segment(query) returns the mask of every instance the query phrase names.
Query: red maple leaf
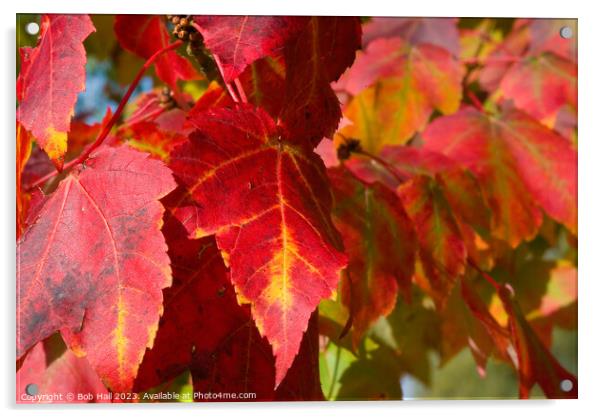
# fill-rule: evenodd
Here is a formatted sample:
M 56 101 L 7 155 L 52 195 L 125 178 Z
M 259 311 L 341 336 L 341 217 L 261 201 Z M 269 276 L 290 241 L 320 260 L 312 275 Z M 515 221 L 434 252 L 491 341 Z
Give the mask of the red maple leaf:
M 498 116 L 492 116 L 467 108 L 453 115 L 440 118 L 433 122 L 424 133 L 425 148 L 441 152 L 471 169 L 481 181 L 484 193 L 493 214 L 493 234 L 515 246 L 522 240 L 532 238 L 543 220 L 539 208 L 543 208 L 552 218 L 566 225 L 570 230 L 575 231 L 577 224 L 576 202 L 577 194 L 577 155 L 570 142 L 518 110 L 509 110 Z
M 58 168 L 62 167 L 67 149 L 67 135 L 78 94 L 85 89 L 85 73 L 86 55 L 83 42 L 95 29 L 88 15 L 42 15 L 39 44 L 33 49 L 21 50 L 22 67 L 17 84 L 17 94 L 20 104 L 17 110 L 17 119 L 35 138 Z
M 165 309 L 153 347 L 146 352 L 137 377 L 134 390 L 141 391 L 157 386 L 176 377 L 187 369 L 191 371 L 195 392 L 254 393 L 253 401 L 260 401 L 292 399 L 319 399 L 321 395 L 317 364 L 312 368 L 307 363 L 315 352 L 309 344 L 317 335 L 316 330 L 306 333 L 298 356 L 286 378 L 275 392 L 274 387 L 275 377 L 274 360 L 270 346 L 265 338 L 261 337 L 252 319 L 249 306 L 238 306 L 235 292 L 213 237 L 198 239 L 189 239 L 183 226 L 170 214 L 166 214 L 163 230 L 168 245 L 174 279 L 174 285 L 164 291 Z M 178 206 L 189 202 L 185 191 L 179 189 L 163 200 L 169 210 L 176 211 Z
M 102 381 L 85 358 L 78 357 L 71 351 L 66 348 L 59 335 L 55 334 L 47 339 L 36 344 L 31 350 L 16 375 L 17 389 L 17 403 L 39 403 L 38 399 L 45 399 L 51 403 L 61 403 L 67 401 L 76 403 L 89 402 L 108 402 L 110 395 Z M 37 393 L 28 393 L 27 389 L 30 384 L 36 385 Z
M 307 18 L 301 17 L 273 16 L 193 16 L 194 20 L 199 27 L 206 47 L 214 54 L 218 56 L 223 68 L 224 82 L 229 83 L 239 76 L 248 65 L 261 58 L 268 56 L 274 56 L 282 52 L 285 44 L 289 39 L 297 34 L 306 22 Z
M 170 37 L 163 17 L 150 15 L 117 15 L 115 19 L 115 32 L 122 47 L 146 59 L 169 44 Z M 198 73 L 189 61 L 179 55 L 174 51 L 168 51 L 156 59 L 155 66 L 157 76 L 175 90 L 178 80 L 190 80 L 198 78 Z
M 353 316 L 353 343 L 357 347 L 367 329 L 381 316 L 387 316 L 395 306 L 398 291 L 409 301 L 411 293 L 411 286 L 417 242 L 412 223 L 401 206 L 395 193 L 378 183 L 368 185 L 353 178 L 348 171 L 341 168 L 331 168 L 328 173 L 331 181 L 335 198 L 333 213 L 335 224 L 341 234 L 349 259 L 349 264 L 347 269 L 348 279 L 343 281 L 343 299 Z
M 338 281 L 338 273 L 346 265 L 346 258 L 340 251 L 340 239 L 330 220 L 331 199 L 325 169 L 319 157 L 294 146 L 281 138 L 273 121 L 265 111 L 247 105 L 232 109 L 224 108 L 210 111 L 192 121 L 199 131 L 191 135 L 190 141 L 172 152 L 170 165 L 176 176 L 187 188 L 198 206 L 178 214 L 194 238 L 216 234 L 217 243 L 231 270 L 231 278 L 241 302 L 250 303 L 254 320 L 261 334 L 267 337 L 276 358 L 276 386 L 281 382 L 294 359 L 310 316 L 321 299 L 330 296 Z
M 171 283 L 171 273 L 164 240 L 160 232 L 162 206 L 157 200 L 176 187 L 169 171 L 161 162 L 149 159 L 148 155 L 123 147 L 115 148 L 103 147 L 92 153 L 86 164 L 71 172 L 45 200 L 37 211 L 36 220 L 21 237 L 17 247 L 17 271 L 19 304 L 17 314 L 17 359 L 37 342 L 60 330 L 71 349 L 85 357 L 112 390 L 130 390 L 145 348 L 152 343 L 162 307 L 162 289 Z
M 361 27 L 358 19 L 349 17 L 312 17 L 298 37 L 288 44 L 284 52 L 286 71 L 284 108 L 280 116 L 290 141 L 316 146 L 323 137 L 331 137 L 338 125 L 341 117 L 340 104 L 329 83 L 337 80 L 341 75 L 354 61 L 356 51 L 361 45 Z

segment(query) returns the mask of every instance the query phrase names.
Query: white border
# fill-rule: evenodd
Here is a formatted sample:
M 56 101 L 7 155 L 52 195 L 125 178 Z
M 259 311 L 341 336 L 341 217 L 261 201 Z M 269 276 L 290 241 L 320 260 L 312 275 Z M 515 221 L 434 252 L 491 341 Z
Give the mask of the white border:
M 601 87 L 602 71 L 601 61 L 602 17 L 595 9 L 594 1 L 564 0 L 531 1 L 517 0 L 472 1 L 468 0 L 440 1 L 423 0 L 419 1 L 367 0 L 352 2 L 348 0 L 304 0 L 295 2 L 280 0 L 187 0 L 167 1 L 107 0 L 94 2 L 59 0 L 3 0 L 1 17 L 3 28 L 3 64 L 1 111 L 5 133 L 0 154 L 2 179 L 1 256 L 5 273 L 2 277 L 4 306 L 1 395 L 9 416 L 19 413 L 65 417 L 129 415 L 136 409 L 150 417 L 164 417 L 175 412 L 179 416 L 214 414 L 239 417 L 304 416 L 313 413 L 331 416 L 336 414 L 346 418 L 374 413 L 385 416 L 418 416 L 456 417 L 479 416 L 507 418 L 519 411 L 553 417 L 590 416 L 589 411 L 599 410 L 598 400 L 601 381 L 600 354 L 602 343 L 600 336 L 602 296 L 600 254 L 602 250 L 602 201 L 600 197 L 602 125 Z M 31 407 L 14 407 L 14 329 L 15 307 L 14 180 L 14 144 L 15 16 L 17 12 L 143 13 L 252 14 L 358 15 L 368 16 L 389 15 L 416 16 L 564 17 L 579 19 L 579 195 L 580 244 L 579 249 L 579 401 L 414 401 L 401 403 L 383 402 L 332 403 L 183 405 L 178 407 L 167 405 L 108 407 L 48 406 L 39 411 Z

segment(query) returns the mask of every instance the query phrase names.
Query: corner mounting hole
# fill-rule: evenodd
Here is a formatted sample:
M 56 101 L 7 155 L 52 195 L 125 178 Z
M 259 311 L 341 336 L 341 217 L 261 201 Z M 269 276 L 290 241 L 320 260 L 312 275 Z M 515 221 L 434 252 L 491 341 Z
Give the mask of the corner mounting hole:
M 571 39 L 573 36 L 573 31 L 571 27 L 567 26 L 563 26 L 560 30 L 560 36 L 564 39 Z
M 25 387 L 25 391 L 27 395 L 34 396 L 38 393 L 38 386 L 32 382 Z
M 26 25 L 25 30 L 29 35 L 37 35 L 40 29 L 39 24 L 35 22 L 31 22 Z
M 573 383 L 569 379 L 565 379 L 561 381 L 560 386 L 561 390 L 565 392 L 569 392 L 571 391 L 573 387 Z

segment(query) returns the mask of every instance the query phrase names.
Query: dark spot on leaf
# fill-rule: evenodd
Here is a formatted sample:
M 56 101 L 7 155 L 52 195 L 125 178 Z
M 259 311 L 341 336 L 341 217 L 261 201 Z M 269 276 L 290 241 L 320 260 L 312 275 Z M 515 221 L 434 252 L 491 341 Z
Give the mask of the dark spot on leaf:
M 48 311 L 46 310 L 44 311 L 36 311 L 32 313 L 32 314 L 28 316 L 27 321 L 26 327 L 28 331 L 32 334 L 36 335 L 39 331 L 43 324 L 47 321 L 48 315 Z

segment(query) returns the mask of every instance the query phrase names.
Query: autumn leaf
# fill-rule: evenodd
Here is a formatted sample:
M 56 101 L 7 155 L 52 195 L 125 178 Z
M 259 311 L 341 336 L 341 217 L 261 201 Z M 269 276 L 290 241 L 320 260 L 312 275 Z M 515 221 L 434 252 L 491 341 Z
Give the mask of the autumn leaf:
M 483 67 L 476 72 L 476 79 L 481 87 L 486 91 L 492 92 L 498 89 L 501 80 L 512 65 L 522 57 L 529 48 L 530 40 L 530 34 L 527 26 L 523 24 L 516 24 L 512 31 L 501 40 L 499 36 L 485 35 L 482 31 L 479 35 L 482 54 L 476 58 L 483 60 Z
M 169 154 L 173 149 L 186 140 L 186 136 L 176 131 L 172 130 L 163 131 L 156 123 L 150 122 L 140 122 L 124 129 L 119 132 L 119 137 L 131 147 L 140 151 L 147 152 L 163 161 L 167 161 Z
M 468 107 L 453 115 L 440 118 L 433 122 L 423 134 L 426 149 L 441 152 L 471 169 L 480 181 L 486 199 L 492 211 L 494 226 L 492 232 L 495 237 L 506 241 L 515 247 L 523 240 L 532 238 L 543 221 L 539 206 L 552 218 L 564 224 L 572 231 L 576 231 L 577 221 L 576 207 L 577 191 L 577 159 L 576 152 L 568 141 L 523 113 L 515 110 L 509 110 L 498 116 L 486 115 Z
M 191 126 L 187 123 L 187 116 L 192 110 L 186 112 L 176 105 L 170 89 L 166 88 L 160 90 L 156 89 L 141 95 L 133 104 L 134 109 L 130 116 L 126 118 L 123 124 L 115 131 L 112 144 L 119 143 L 126 143 L 131 147 L 140 151 L 147 152 L 163 161 L 167 161 L 170 151 L 185 140 L 187 136 L 192 130 Z M 188 98 L 183 96 L 184 100 Z
M 540 340 L 524 316 L 516 298 L 516 291 L 508 284 L 500 284 L 496 286 L 496 294 L 500 299 L 508 319 L 508 325 L 504 328 L 500 325 L 477 295 L 475 291 L 467 281 L 462 281 L 462 294 L 464 299 L 476 318 L 480 320 L 488 332 L 498 351 L 506 361 L 511 362 L 517 371 L 519 379 L 519 396 L 524 399 L 528 398 L 531 389 L 537 383 L 548 398 L 577 398 L 577 379 L 558 362 Z
M 240 76 L 240 81 L 249 102 L 263 108 L 272 116 L 276 118 L 280 115 L 285 104 L 285 98 L 282 93 L 285 88 L 286 67 L 282 55 L 276 58 L 266 57 L 256 61 L 248 67 Z
M 516 25 L 527 24 L 530 38 L 529 54 L 536 55 L 545 52 L 550 52 L 555 54 L 560 57 L 576 62 L 577 60 L 577 19 L 519 19 Z M 567 39 L 561 36 L 561 29 L 565 27 L 570 28 L 573 36 Z
M 29 131 L 59 169 L 63 166 L 65 153 L 67 149 L 67 135 L 78 94 L 85 89 L 85 75 L 86 53 L 82 43 L 95 29 L 88 15 L 42 15 L 41 30 L 38 45 L 32 49 L 26 49 L 21 53 L 22 65 L 17 84 L 17 96 L 20 103 L 17 109 L 17 120 Z
M 341 75 L 354 61 L 356 50 L 360 48 L 361 28 L 359 19 L 350 17 L 312 17 L 298 37 L 287 45 L 284 52 L 286 71 L 284 99 L 285 106 L 280 117 L 290 141 L 309 145 L 313 148 L 325 137 L 331 137 L 338 126 L 341 115 L 339 100 L 330 86 L 331 82 L 336 81 Z
M 24 398 L 24 394 L 32 395 L 26 392 L 28 385 L 33 384 L 38 388 L 36 395 L 50 403 L 57 403 L 72 402 L 76 403 L 93 402 L 108 402 L 110 394 L 86 359 L 78 357 L 66 348 L 59 335 L 55 334 L 49 338 L 36 344 L 26 358 L 16 377 L 17 387 L 17 403 L 36 403 L 40 401 Z M 90 394 L 91 398 L 79 398 L 79 395 Z M 67 395 L 79 394 L 70 401 Z M 61 399 L 56 399 L 57 395 L 61 395 Z
M 548 398 L 577 398 L 577 379 L 563 367 L 540 341 L 523 315 L 519 306 L 514 299 L 512 291 L 505 286 L 498 289 L 498 294 L 509 317 L 509 327 L 513 343 L 516 348 L 518 360 L 519 392 L 521 398 L 528 398 L 531 388 L 537 383 Z
M 82 151 L 84 149 L 96 139 L 102 129 L 108 122 L 112 115 L 111 109 L 109 107 L 101 123 L 88 124 L 79 119 L 72 120 L 69 135 L 68 133 L 69 149 L 66 155 L 68 159 L 77 157 Z
M 442 335 L 441 344 L 441 349 L 442 355 L 441 360 L 442 364 L 447 364 L 454 359 L 459 352 L 467 346 L 475 360 L 477 371 L 483 378 L 486 374 L 487 363 L 489 358 L 496 348 L 487 329 L 484 326 L 475 316 L 467 305 L 463 297 L 461 289 L 464 285 L 462 282 L 462 286 L 456 285 L 449 297 L 441 316 L 441 331 Z M 480 301 L 477 296 L 473 296 L 478 303 Z M 504 332 L 503 328 L 499 325 L 498 329 Z M 505 341 L 509 341 L 505 334 Z M 482 308 L 486 311 L 486 307 Z
M 499 35 L 494 30 L 496 23 L 494 19 L 486 18 L 481 20 L 473 26 L 469 27 L 463 27 L 459 29 L 459 42 L 460 48 L 457 56 L 463 60 L 469 60 L 480 59 L 485 57 L 497 47 L 495 43 L 498 39 Z M 474 77 L 478 72 L 475 68 L 467 77 L 466 82 L 475 82 L 479 77 Z
M 485 90 L 492 92 L 498 89 L 502 80 L 514 66 L 512 78 L 514 83 L 521 83 L 516 77 L 519 70 L 535 83 L 526 86 L 527 92 L 519 91 L 519 95 L 526 97 L 543 81 L 537 74 L 529 74 L 529 67 L 545 75 L 553 80 L 567 72 L 572 73 L 570 62 L 576 63 L 576 35 L 571 39 L 565 39 L 560 36 L 560 30 L 564 27 L 570 27 L 576 34 L 576 21 L 557 19 L 517 19 L 510 33 L 503 39 L 486 35 L 481 31 L 479 37 L 482 43 L 480 58 L 484 59 L 484 67 L 476 72 L 478 81 Z M 550 55 L 556 57 L 560 62 L 557 74 L 553 74 L 556 69 L 555 59 L 539 68 L 541 58 Z M 570 80 L 556 80 L 555 85 L 570 84 Z M 555 100 L 548 95 L 548 105 Z M 536 112 L 544 110 L 532 107 L 532 111 Z
M 225 89 L 216 82 L 211 82 L 205 91 L 190 110 L 187 115 L 187 119 L 195 119 L 199 117 L 207 111 L 213 108 L 224 107 L 230 107 L 234 105 L 234 102 Z
M 343 281 L 343 292 L 345 303 L 353 314 L 353 343 L 356 348 L 365 332 L 380 316 L 386 316 L 394 309 L 399 290 L 406 299 L 410 298 L 412 276 L 414 271 L 414 259 L 417 247 L 415 234 L 410 220 L 400 206 L 397 197 L 394 193 L 378 183 L 368 186 L 354 179 L 349 171 L 338 168 L 331 168 L 329 174 L 335 197 L 335 204 L 333 212 L 336 227 L 341 234 L 349 259 L 347 272 L 349 280 Z
M 544 316 L 549 315 L 575 302 L 577 298 L 577 268 L 567 265 L 561 265 L 554 268 L 551 272 L 551 276 L 548 285 L 548 292 L 543 297 L 538 311 Z
M 152 349 L 147 349 L 134 386 L 134 391 L 143 391 L 160 385 L 175 378 L 186 370 L 191 370 L 194 390 L 203 393 L 254 393 L 256 397 L 248 400 L 255 401 L 318 399 L 322 397 L 320 389 L 317 364 L 312 364 L 312 356 L 317 356 L 317 330 L 307 331 L 301 344 L 300 353 L 278 390 L 274 391 L 275 373 L 274 360 L 270 346 L 266 339 L 261 337 L 252 319 L 249 306 L 238 306 L 234 289 L 213 237 L 198 239 L 188 239 L 185 228 L 168 211 L 162 231 L 167 241 L 173 273 L 173 286 L 164 290 L 165 309 Z M 178 189 L 162 200 L 168 210 L 175 213 L 180 205 L 191 203 L 184 189 Z M 218 401 L 225 399 L 207 399 Z
M 436 18 L 414 17 L 410 18 L 396 17 L 375 17 L 363 26 L 363 35 L 362 39 L 363 45 L 367 45 L 377 39 L 392 38 L 399 37 L 414 45 L 427 43 L 447 49 L 452 55 L 459 56 L 460 48 L 459 34 L 457 26 L 458 18 Z
M 503 97 L 513 101 L 517 108 L 539 120 L 555 115 L 564 105 L 577 106 L 577 65 L 570 61 L 550 53 L 545 53 L 538 56 L 525 58 L 511 67 L 501 81 L 500 88 Z
M 86 164 L 75 169 L 59 185 L 56 191 L 47 197 L 39 211 L 36 222 L 24 233 L 17 246 L 18 309 L 17 314 L 17 359 L 36 343 L 59 329 L 69 347 L 79 356 L 84 356 L 113 391 L 130 389 L 146 347 L 151 346 L 162 310 L 162 289 L 171 283 L 171 273 L 164 240 L 160 232 L 162 207 L 158 200 L 176 186 L 169 171 L 162 163 L 149 159 L 148 155 L 123 147 L 116 148 L 103 147 L 92 153 Z
M 318 17 L 314 16 L 308 20 L 303 30 L 295 40 L 289 43 L 284 53 L 285 57 L 287 70 L 292 73 L 298 73 L 308 77 L 309 81 L 319 77 L 319 73 L 323 74 L 325 79 L 331 82 L 338 80 L 341 76 L 353 63 L 356 56 L 356 51 L 361 48 L 361 38 L 362 30 L 359 18 L 355 17 Z M 305 65 L 300 66 L 301 62 Z
M 414 88 L 419 91 L 415 94 L 426 96 L 426 100 L 430 101 L 432 106 L 438 108 L 445 113 L 451 113 L 457 109 L 461 94 L 460 87 L 463 74 L 463 69 L 450 53 L 439 47 L 428 44 L 413 45 L 397 38 L 376 40 L 368 45 L 364 50 L 360 51 L 352 67 L 347 70 L 336 84 L 334 88 L 344 90 L 355 96 L 366 88 L 373 85 L 379 78 L 399 77 L 404 79 L 407 84 L 406 88 Z
M 136 380 L 134 391 L 143 391 L 175 378 L 190 368 L 195 389 L 202 392 L 256 393 L 257 400 L 271 400 L 274 394 L 274 367 L 270 346 L 259 334 L 251 318 L 249 308 L 238 306 L 234 290 L 214 239 L 210 237 L 192 240 L 187 238 L 186 229 L 172 216 L 166 213 L 163 230 L 168 246 L 174 280 L 173 286 L 164 291 L 164 311 L 152 349 L 147 349 Z M 175 193 L 165 199 L 180 200 L 179 194 Z M 169 208 L 172 202 L 166 201 Z
M 170 36 L 167 30 L 164 18 L 160 16 L 150 15 L 116 15 L 114 29 L 120 45 L 125 49 L 143 58 L 148 59 L 156 52 L 167 46 L 170 40 Z M 190 80 L 198 78 L 198 73 L 189 61 L 173 51 L 168 51 L 155 60 L 155 69 L 158 77 L 173 89 L 177 89 L 177 80 Z
M 477 364 L 484 370 L 485 363 L 488 355 L 494 352 L 502 359 L 506 361 L 516 368 L 518 365 L 518 361 L 515 348 L 512 345 L 510 334 L 507 328 L 501 325 L 491 313 L 488 306 L 482 299 L 475 288 L 474 284 L 464 278 L 460 284 L 460 293 L 466 307 L 471 313 L 474 319 L 478 320 L 489 336 L 490 346 L 484 338 L 475 339 L 475 344 L 471 347 L 471 351 L 476 358 L 482 357 L 477 360 Z M 472 332 L 476 331 L 477 325 L 470 320 L 465 321 L 474 326 Z
M 27 141 L 32 141 L 31 135 L 19 124 L 17 130 L 17 158 L 26 164 L 22 167 L 17 164 L 17 177 L 18 181 L 17 188 L 17 221 L 18 239 L 30 220 L 36 216 L 30 216 L 37 194 L 42 195 L 41 186 L 48 190 L 53 190 L 65 174 L 58 175 L 45 185 L 35 183 L 57 170 L 45 152 L 36 145 L 30 144 L 28 149 Z M 112 116 L 109 108 L 103 120 L 99 123 L 88 124 L 77 118 L 71 121 L 68 137 L 69 148 L 64 155 L 65 159 L 70 160 L 77 157 L 82 152 L 96 139 L 100 131 Z M 29 153 L 24 156 L 24 152 Z
M 29 198 L 28 194 L 22 190 L 22 174 L 30 157 L 32 149 L 32 139 L 30 133 L 17 122 L 16 125 L 16 204 L 16 235 L 18 239 L 23 232 Z
M 444 301 L 451 290 L 455 279 L 465 272 L 467 252 L 462 236 L 451 209 L 436 181 L 426 176 L 418 176 L 413 179 L 399 186 L 397 193 L 408 215 L 415 226 L 420 248 L 419 253 L 425 272 L 429 279 L 438 302 Z
M 21 174 L 21 181 L 22 185 L 21 192 L 21 198 L 26 199 L 30 199 L 34 195 L 36 191 L 42 192 L 38 189 L 29 190 L 30 185 L 41 179 L 43 177 L 56 170 L 56 168 L 52 163 L 46 153 L 34 143 L 32 146 L 31 154 Z M 23 220 L 28 220 L 31 210 L 30 206 L 23 214 Z
M 262 336 L 267 337 L 276 358 L 276 386 L 281 382 L 294 359 L 310 316 L 321 299 L 329 296 L 338 284 L 339 272 L 346 264 L 346 258 L 340 251 L 340 239 L 330 220 L 331 199 L 325 169 L 318 156 L 295 147 L 281 139 L 274 123 L 265 111 L 248 106 L 241 106 L 234 109 L 216 109 L 192 121 L 199 131 L 191 135 L 190 141 L 172 152 L 170 166 L 179 180 L 187 187 L 198 207 L 181 213 L 180 218 L 194 238 L 215 234 L 218 246 L 231 270 L 231 278 L 241 303 L 250 303 L 253 317 Z
M 170 110 L 172 110 L 161 100 L 165 100 L 161 92 L 156 89 L 149 92 L 141 94 L 129 105 L 135 108 L 127 118 L 125 125 L 133 125 L 140 122 L 153 122 L 162 115 Z
M 345 165 L 355 176 L 368 183 L 382 183 L 400 196 L 402 206 L 411 219 L 420 244 L 419 256 L 421 268 L 417 277 L 423 277 L 432 283 L 426 285 L 439 305 L 444 302 L 456 278 L 464 272 L 464 266 L 469 255 L 487 266 L 490 260 L 486 251 L 488 247 L 477 233 L 486 234 L 490 227 L 490 213 L 477 180 L 473 174 L 445 155 L 421 148 L 406 146 L 387 146 L 381 152 L 380 162 L 362 155 L 346 160 Z
M 453 211 L 457 221 L 461 221 L 478 231 L 484 233 L 490 229 L 490 211 L 485 202 L 481 186 L 472 172 L 461 167 L 459 163 L 440 153 L 422 148 L 410 146 L 385 146 L 380 153 L 381 158 L 393 168 L 396 174 L 404 179 L 409 180 L 416 176 L 422 175 L 430 177 L 437 183 Z M 388 169 L 375 162 L 370 158 L 359 156 L 345 162 L 346 166 L 357 176 L 370 183 L 377 181 L 394 190 L 399 186 L 399 180 Z
M 565 329 L 576 329 L 578 324 L 577 277 L 577 269 L 572 266 L 566 265 L 562 265 L 552 269 L 547 288 L 547 293 L 543 297 L 540 305 L 538 309 L 531 318 L 530 322 L 534 330 L 544 345 L 549 348 L 551 346 L 554 329 L 558 327 Z
M 31 59 L 32 53 L 35 50 L 30 47 L 26 46 L 18 49 L 20 62 L 21 71 L 20 71 L 16 81 L 16 98 L 20 103 L 23 99 L 25 94 L 24 77 L 20 74 L 25 74 L 29 71 L 29 67 L 31 63 Z
M 231 82 L 241 74 L 248 65 L 261 58 L 268 56 L 274 56 L 282 52 L 285 43 L 302 29 L 307 19 L 303 17 L 273 16 L 193 16 L 194 20 L 199 27 L 205 45 L 213 54 L 218 56 L 223 68 L 223 76 L 226 83 Z
M 416 132 L 424 129 L 432 112 L 436 109 L 445 114 L 454 113 L 458 108 L 462 94 L 461 83 L 463 75 L 463 68 L 445 49 L 426 44 L 414 47 L 397 38 L 376 40 L 369 45 L 364 52 L 360 52 L 354 64 L 340 79 L 334 88 L 344 90 L 355 96 L 346 108 L 343 114 L 353 123 L 339 131 L 345 136 L 359 139 L 364 149 L 370 152 L 378 152 L 384 145 L 405 144 Z
M 516 249 L 508 260 L 500 261 L 498 263 L 500 267 L 494 268 L 491 272 L 491 276 L 500 282 L 509 284 L 514 289 L 516 302 L 521 306 L 521 310 L 527 315 L 537 315 L 544 296 L 548 291 L 548 287 L 552 276 L 552 270 L 555 266 L 555 262 L 550 260 L 545 260 L 535 251 L 531 248 L 537 241 L 525 244 Z
M 110 108 L 107 108 L 107 112 L 103 118 L 102 121 L 90 124 L 82 121 L 82 118 L 75 118 L 71 120 L 68 137 L 69 148 L 63 157 L 67 160 L 72 160 L 76 158 L 94 142 L 102 129 L 109 121 L 113 115 Z M 22 198 L 27 198 L 28 193 L 27 189 L 32 192 L 31 186 L 35 184 L 40 187 L 44 185 L 35 183 L 44 176 L 54 173 L 56 169 L 45 152 L 36 145 L 33 145 L 29 159 L 21 174 L 21 182 L 24 187 L 21 191 Z M 65 174 L 62 173 L 44 186 L 45 190 L 54 190 L 59 181 L 63 179 Z M 29 212 L 23 214 L 29 218 Z M 33 191 L 38 190 L 38 188 L 34 188 Z

